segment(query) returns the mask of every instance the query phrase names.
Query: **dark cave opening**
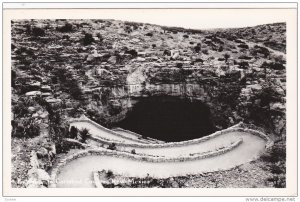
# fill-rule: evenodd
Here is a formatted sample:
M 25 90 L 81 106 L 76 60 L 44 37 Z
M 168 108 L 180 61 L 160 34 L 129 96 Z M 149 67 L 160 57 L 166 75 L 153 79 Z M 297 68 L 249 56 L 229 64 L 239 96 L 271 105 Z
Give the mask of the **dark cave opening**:
M 216 130 L 212 121 L 209 107 L 200 101 L 193 101 L 176 97 L 168 96 L 152 96 L 154 97 L 140 98 L 131 111 L 127 114 L 126 118 L 114 125 L 118 127 L 135 132 L 144 136 L 149 137 L 168 142 L 175 142 L 199 138 L 211 134 Z

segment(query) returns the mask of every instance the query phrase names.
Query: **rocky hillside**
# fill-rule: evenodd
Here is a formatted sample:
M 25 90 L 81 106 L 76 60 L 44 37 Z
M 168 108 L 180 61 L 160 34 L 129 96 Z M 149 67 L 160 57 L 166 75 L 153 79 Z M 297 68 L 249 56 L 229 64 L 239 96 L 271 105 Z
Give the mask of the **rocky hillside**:
M 112 99 L 117 96 L 127 98 L 129 93 L 146 94 L 154 94 L 158 91 L 146 85 L 171 84 L 171 93 L 178 88 L 177 94 L 181 95 L 186 93 L 195 94 L 197 98 L 205 96 L 204 101 L 214 106 L 223 107 L 219 111 L 235 111 L 247 109 L 247 104 L 253 103 L 253 92 L 270 87 L 278 94 L 268 103 L 260 103 L 256 100 L 257 105 L 267 105 L 276 111 L 284 111 L 285 83 L 285 23 L 279 23 L 239 29 L 220 29 L 213 31 L 187 30 L 181 28 L 163 27 L 155 25 L 109 20 L 43 20 L 33 21 L 18 21 L 12 22 L 12 57 L 13 95 L 17 95 L 13 102 L 24 96 L 31 97 L 37 94 L 42 96 L 49 103 L 61 103 L 68 108 L 79 105 L 86 111 L 98 111 L 110 117 L 121 112 L 128 103 Z M 215 124 L 225 128 L 230 123 L 221 117 L 221 122 Z M 230 115 L 231 119 L 240 121 L 241 113 L 236 116 Z M 186 84 L 193 84 L 192 90 Z M 113 93 L 111 87 L 118 87 Z M 178 87 L 173 84 L 185 84 Z M 170 93 L 163 87 L 164 93 Z M 241 103 L 242 107 L 238 108 Z
M 272 137 L 281 139 L 285 137 L 286 52 L 286 23 L 278 23 L 235 29 L 195 30 L 113 20 L 14 20 L 12 24 L 12 42 L 11 46 L 12 60 L 12 97 L 13 137 L 24 137 L 31 138 L 40 134 L 39 124 L 43 123 L 47 129 L 49 115 L 53 117 L 52 108 L 56 107 L 65 119 L 85 114 L 100 123 L 108 126 L 123 119 L 140 97 L 159 95 L 168 95 L 200 100 L 210 107 L 214 124 L 218 128 L 225 128 L 241 121 L 252 123 L 265 129 Z
M 286 52 L 286 27 L 284 23 L 276 23 L 272 24 L 260 25 L 252 27 L 239 28 L 215 31 L 216 33 L 225 38 L 229 40 L 235 40 L 241 38 L 242 38 L 255 43 L 259 43 L 263 46 L 265 46 L 274 50 L 277 50 L 281 52 Z

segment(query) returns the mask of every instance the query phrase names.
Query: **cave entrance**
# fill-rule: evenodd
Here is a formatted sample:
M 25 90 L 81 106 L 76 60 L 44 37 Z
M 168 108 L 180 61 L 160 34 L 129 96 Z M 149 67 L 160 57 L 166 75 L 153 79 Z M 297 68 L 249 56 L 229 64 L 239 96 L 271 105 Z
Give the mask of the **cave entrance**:
M 127 114 L 126 118 L 119 122 L 115 126 L 141 134 L 141 135 L 169 142 L 174 142 L 188 140 L 202 137 L 213 133 L 215 129 L 211 119 L 211 115 L 209 107 L 200 101 L 193 101 L 176 97 L 166 96 L 153 96 L 155 97 L 139 98 L 137 103 L 133 107 L 131 111 Z

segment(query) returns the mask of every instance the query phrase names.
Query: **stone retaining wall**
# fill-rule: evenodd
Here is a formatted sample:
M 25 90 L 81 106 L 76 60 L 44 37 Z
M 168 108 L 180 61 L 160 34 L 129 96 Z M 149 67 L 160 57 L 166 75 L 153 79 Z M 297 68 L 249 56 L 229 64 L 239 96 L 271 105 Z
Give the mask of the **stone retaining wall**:
M 269 136 L 268 136 L 262 132 L 258 130 L 250 129 L 252 128 L 247 128 L 247 124 L 241 123 L 240 123 L 236 125 L 231 128 L 234 129 L 237 131 L 251 133 L 251 134 L 259 137 L 265 140 L 266 142 L 265 148 L 268 149 L 272 147 L 274 143 Z
M 113 142 L 116 146 L 123 147 L 144 148 L 163 148 L 170 147 L 185 146 L 193 144 L 196 144 L 207 141 L 221 135 L 233 132 L 246 132 L 258 136 L 267 141 L 266 146 L 266 148 L 272 147 L 273 143 L 270 138 L 263 133 L 259 131 L 251 129 L 245 128 L 241 128 L 240 125 L 244 126 L 245 125 L 241 122 L 237 124 L 226 129 L 219 131 L 216 132 L 212 134 L 201 138 L 190 140 L 178 142 L 158 143 L 149 144 L 141 143 L 123 143 L 116 141 L 108 140 L 91 135 L 90 139 L 91 139 L 100 143 L 104 145 L 111 145 Z M 101 130 L 104 130 L 115 135 L 116 133 L 110 130 L 85 117 L 82 121 L 82 119 L 73 120 L 72 122 L 81 121 L 87 122 L 92 124 L 94 125 Z M 118 135 L 120 137 L 124 137 L 119 134 Z M 127 138 L 128 139 L 134 140 L 135 139 Z
M 124 128 L 115 128 L 111 130 L 115 131 L 113 132 L 122 131 L 132 135 L 132 136 L 136 136 L 134 137 L 145 139 L 145 141 L 149 141 L 149 143 L 166 143 L 163 141 L 148 137 L 146 139 L 141 135 L 131 131 L 123 129 Z
M 173 142 L 154 144 L 136 143 L 121 143 L 116 141 L 108 140 L 104 140 L 103 138 L 99 138 L 94 135 L 92 135 L 91 139 L 92 139 L 99 142 L 103 144 L 110 144 L 115 143 L 117 147 L 118 146 L 124 147 L 129 146 L 127 147 L 146 148 L 159 148 L 166 147 L 185 146 L 191 144 L 195 144 L 209 140 L 213 138 L 230 132 L 237 131 L 236 127 L 241 123 L 238 124 L 223 130 L 219 131 L 216 132 L 212 134 L 201 138 L 190 140 L 178 142 Z M 135 139 L 129 138 L 124 136 L 104 127 L 97 123 L 91 120 L 86 117 L 82 117 L 84 118 L 74 119 L 68 122 L 71 122 L 69 123 L 78 122 L 87 122 L 104 131 L 123 138 L 135 141 Z
M 109 145 L 113 143 L 117 146 L 121 147 L 125 147 L 144 148 L 160 148 L 185 146 L 189 145 L 196 144 L 207 141 L 221 135 L 226 134 L 231 132 L 240 131 L 236 128 L 229 128 L 224 130 L 223 130 L 201 138 L 190 140 L 178 142 L 172 142 L 156 144 L 144 144 L 126 143 L 122 143 L 111 141 L 107 141 L 97 137 L 93 136 L 91 136 L 91 139 L 100 143 Z
M 86 148 L 90 146 L 84 143 L 82 143 L 79 141 L 74 139 L 68 138 L 64 138 L 65 141 L 72 144 L 76 145 L 82 148 Z
M 80 122 L 87 122 L 93 125 L 101 130 L 102 130 L 115 136 L 120 137 L 124 139 L 125 139 L 138 142 L 139 143 L 144 143 L 144 141 L 132 138 L 130 138 L 126 136 L 120 134 L 109 129 L 104 127 L 97 123 L 91 120 L 84 116 L 85 117 L 82 117 L 78 119 L 74 119 L 69 121 L 69 123 Z

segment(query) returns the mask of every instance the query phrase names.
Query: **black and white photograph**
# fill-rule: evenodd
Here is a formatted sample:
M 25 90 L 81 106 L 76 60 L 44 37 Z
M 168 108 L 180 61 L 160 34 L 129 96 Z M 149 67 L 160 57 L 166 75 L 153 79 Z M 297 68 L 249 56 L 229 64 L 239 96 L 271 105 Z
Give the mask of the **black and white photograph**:
M 287 69 L 288 64 L 287 37 L 287 23 L 281 15 L 263 18 L 267 10 L 250 11 L 247 19 L 241 21 L 243 11 L 221 9 L 225 17 L 213 19 L 202 17 L 211 10 L 191 9 L 182 14 L 179 9 L 133 10 L 137 15 L 122 15 L 126 11 L 115 9 L 111 15 L 87 18 L 73 13 L 76 17 L 53 16 L 14 18 L 10 19 L 10 51 L 9 65 L 10 87 L 10 123 L 9 130 L 10 142 L 2 142 L 10 145 L 10 188 L 37 188 L 41 189 L 66 188 L 114 189 L 131 188 L 169 188 L 192 189 L 247 188 L 255 189 L 268 188 L 279 190 L 287 188 L 287 138 L 296 138 L 297 133 L 287 132 Z

